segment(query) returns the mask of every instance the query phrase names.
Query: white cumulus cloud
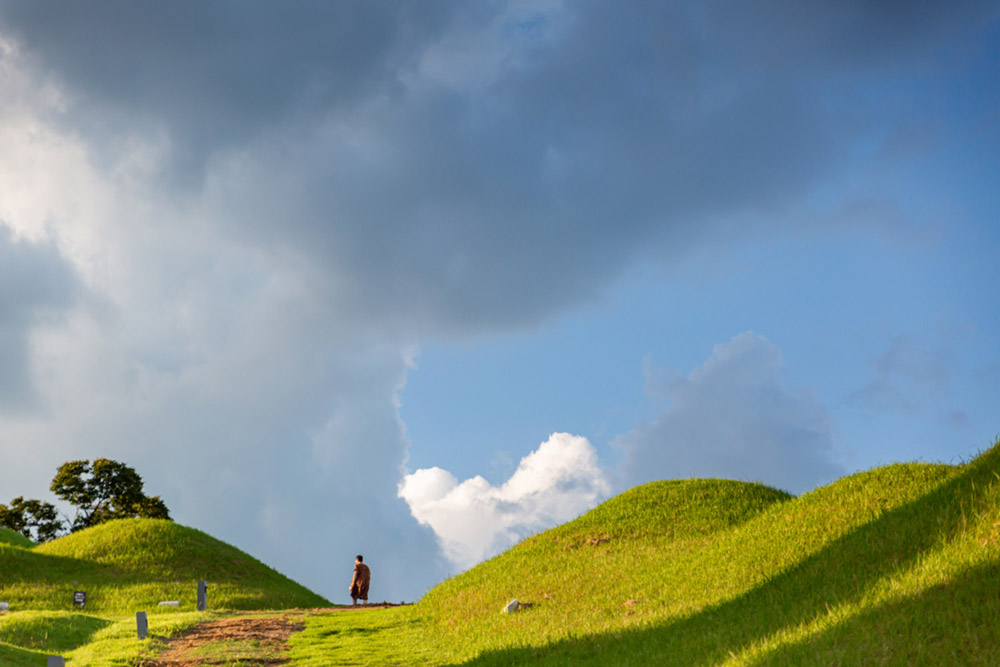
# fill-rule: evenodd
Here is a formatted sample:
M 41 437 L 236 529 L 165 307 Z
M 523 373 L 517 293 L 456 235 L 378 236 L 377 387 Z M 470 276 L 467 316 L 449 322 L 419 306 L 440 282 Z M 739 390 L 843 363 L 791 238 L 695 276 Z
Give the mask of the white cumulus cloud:
M 593 446 L 586 438 L 565 433 L 554 433 L 533 452 L 523 458 L 513 475 L 501 486 L 494 486 L 479 475 L 460 483 L 451 473 L 438 467 L 419 470 L 405 477 L 399 488 L 399 495 L 407 502 L 414 517 L 434 530 L 446 555 L 455 566 L 464 569 L 507 548 L 520 538 L 574 518 L 608 495 L 610 486 Z

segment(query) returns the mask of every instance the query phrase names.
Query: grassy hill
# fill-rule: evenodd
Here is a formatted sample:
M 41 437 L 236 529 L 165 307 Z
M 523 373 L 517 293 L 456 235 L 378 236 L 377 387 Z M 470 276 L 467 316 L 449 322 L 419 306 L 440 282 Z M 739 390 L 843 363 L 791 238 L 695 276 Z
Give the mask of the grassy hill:
M 133 519 L 109 522 L 38 546 L 9 531 L 0 533 L 0 601 L 10 602 L 12 613 L 0 616 L 0 665 L 14 667 L 44 665 L 47 652 L 73 656 L 77 664 L 124 664 L 146 647 L 135 638 L 134 612 L 144 610 L 150 614 L 150 631 L 164 636 L 206 618 L 196 611 L 197 580 L 208 580 L 209 609 L 278 609 L 325 606 L 330 603 L 239 550 L 204 533 L 169 521 Z M 73 612 L 72 592 L 85 590 L 88 599 L 83 613 Z M 161 600 L 178 600 L 181 609 L 157 607 Z
M 1000 441 L 989 450 L 964 465 L 896 464 L 852 475 L 797 498 L 762 485 L 720 480 L 678 480 L 643 485 L 610 500 L 576 520 L 529 538 L 510 550 L 434 588 L 415 606 L 306 617 L 304 631 L 291 637 L 291 665 L 301 667 L 340 665 L 509 665 L 514 664 L 593 665 L 1000 664 Z M 140 601 L 173 598 L 193 607 L 193 580 L 209 579 L 212 604 L 236 608 L 326 605 L 265 566 L 204 534 L 164 522 L 118 522 L 38 547 L 8 537 L 0 540 L 0 597 L 37 610 L 0 617 L 0 665 L 42 665 L 40 651 L 56 640 L 71 651 L 77 665 L 125 665 L 144 648 L 134 639 L 134 621 L 120 619 Z M 96 615 L 70 614 L 64 610 L 75 581 L 93 592 Z M 158 613 L 150 621 L 164 635 L 203 619 L 200 614 Z M 512 597 L 529 606 L 511 615 L 499 612 Z
M 209 600 L 213 608 L 240 609 L 274 609 L 324 605 L 326 601 L 243 552 L 200 531 L 162 520 L 130 519 L 108 522 L 41 545 L 0 543 L 0 600 L 10 602 L 13 609 L 51 610 L 70 610 L 73 591 L 87 591 L 86 612 L 117 614 L 155 607 L 160 600 L 177 600 L 188 609 L 194 608 L 196 600 L 196 581 L 209 581 Z
M 315 617 L 293 644 L 293 665 L 370 664 L 442 664 L 503 665 L 532 663 L 566 665 L 865 664 L 1000 664 L 1000 442 L 970 462 L 962 465 L 896 464 L 853 475 L 795 499 L 761 485 L 713 480 L 659 482 L 632 489 L 574 521 L 528 539 L 507 552 L 435 587 L 416 607 L 363 616 Z M 512 597 L 532 605 L 514 614 L 499 613 Z M 340 655 L 365 656 L 347 664 L 331 658 Z
M 1000 443 L 966 465 L 897 464 L 853 475 L 794 500 L 758 485 L 695 480 L 653 484 L 631 490 L 573 522 L 530 539 L 494 559 L 433 589 L 422 602 L 423 618 L 455 660 L 474 659 L 475 664 L 505 664 L 539 660 L 562 664 L 621 664 L 820 663 L 915 662 L 1000 664 Z M 515 597 L 534 606 L 512 616 L 497 613 L 504 603 Z

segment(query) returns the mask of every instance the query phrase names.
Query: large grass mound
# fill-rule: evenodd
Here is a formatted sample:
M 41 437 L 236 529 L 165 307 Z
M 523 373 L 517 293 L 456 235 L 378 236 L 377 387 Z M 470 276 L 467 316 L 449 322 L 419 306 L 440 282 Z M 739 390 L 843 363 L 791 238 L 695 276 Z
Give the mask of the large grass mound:
M 86 611 L 99 614 L 125 614 L 144 609 L 158 611 L 157 602 L 164 600 L 179 600 L 182 608 L 193 609 L 196 602 L 197 580 L 209 581 L 209 605 L 215 609 L 277 609 L 328 604 L 325 600 L 243 552 L 200 531 L 162 520 L 132 519 L 109 522 L 32 548 L 0 543 L 0 600 L 8 601 L 15 610 L 71 610 L 73 591 L 85 591 L 87 595 Z
M 665 482 L 639 487 L 613 499 L 575 521 L 528 539 L 505 553 L 432 589 L 415 610 L 425 635 L 436 637 L 442 663 L 507 664 L 777 664 L 1000 664 L 1000 443 L 964 465 L 896 464 L 850 476 L 795 499 L 763 486 L 708 480 Z M 532 605 L 514 614 L 499 613 L 512 597 Z

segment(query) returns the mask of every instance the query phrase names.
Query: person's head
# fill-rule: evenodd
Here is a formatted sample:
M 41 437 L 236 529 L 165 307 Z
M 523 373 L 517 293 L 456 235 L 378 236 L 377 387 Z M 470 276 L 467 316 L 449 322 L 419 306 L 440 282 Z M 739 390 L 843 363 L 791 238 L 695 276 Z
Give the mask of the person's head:
M 361 563 L 363 562 L 363 556 L 359 554 L 359 555 L 356 556 L 356 562 Z

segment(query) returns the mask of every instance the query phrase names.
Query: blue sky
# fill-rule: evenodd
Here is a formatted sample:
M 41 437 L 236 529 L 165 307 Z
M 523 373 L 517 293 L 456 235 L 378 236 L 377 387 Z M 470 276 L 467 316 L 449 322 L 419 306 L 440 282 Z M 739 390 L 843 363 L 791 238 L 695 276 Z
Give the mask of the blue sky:
M 760 481 L 800 494 L 857 470 L 901 460 L 960 462 L 993 443 L 1000 430 L 1000 267 L 1000 11 L 994 2 L 765 3 L 457 2 L 273 3 L 36 2 L 0 0 L 0 465 L 0 503 L 20 495 L 44 498 L 56 466 L 69 459 L 111 457 L 134 465 L 179 521 L 226 539 L 336 601 L 343 601 L 355 553 L 373 565 L 375 597 L 415 599 L 436 582 L 631 486 L 655 479 L 706 475 Z
M 624 280 L 601 303 L 585 307 L 543 328 L 469 343 L 424 346 L 402 394 L 402 414 L 415 445 L 411 450 L 412 467 L 433 466 L 438 446 L 450 452 L 455 474 L 470 476 L 479 473 L 498 480 L 551 429 L 584 434 L 599 447 L 652 416 L 665 399 L 647 395 L 643 366 L 670 367 L 685 375 L 706 360 L 714 344 L 751 329 L 781 347 L 790 383 L 814 389 L 836 419 L 838 456 L 848 472 L 898 460 L 960 460 L 993 440 L 997 356 L 992 326 L 998 315 L 988 276 L 997 276 L 993 256 L 1000 240 L 996 231 L 985 227 L 964 238 L 949 237 L 900 250 L 885 240 L 862 232 L 843 237 L 768 241 L 729 249 L 684 272 L 668 276 L 647 270 Z M 897 348 L 895 386 L 915 404 L 911 409 L 861 396 L 881 378 L 875 362 Z M 948 377 L 937 379 L 930 367 L 938 365 Z

